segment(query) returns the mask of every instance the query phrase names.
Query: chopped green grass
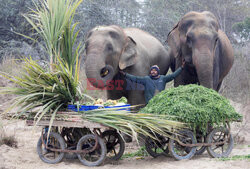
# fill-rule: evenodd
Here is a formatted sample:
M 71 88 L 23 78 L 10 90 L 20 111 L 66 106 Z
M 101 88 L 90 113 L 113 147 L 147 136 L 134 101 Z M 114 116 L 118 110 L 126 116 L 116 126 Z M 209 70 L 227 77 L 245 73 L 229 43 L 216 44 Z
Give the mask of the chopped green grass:
M 122 159 L 130 158 L 137 157 L 143 157 L 141 158 L 149 156 L 147 152 L 146 151 L 145 147 L 144 146 L 142 147 L 138 150 L 135 152 L 129 153 L 125 153 L 122 157 Z
M 154 114 L 163 114 L 168 115 L 171 119 L 183 122 L 189 124 L 190 127 L 194 129 L 198 129 L 204 132 L 207 130 L 207 124 L 209 123 L 213 125 L 221 125 L 227 121 L 229 122 L 241 120 L 242 116 L 236 112 L 234 108 L 230 105 L 229 101 L 214 90 L 206 88 L 202 86 L 192 84 L 190 85 L 180 86 L 176 88 L 171 88 L 163 91 L 158 94 L 150 100 L 147 106 L 140 110 L 140 112 Z

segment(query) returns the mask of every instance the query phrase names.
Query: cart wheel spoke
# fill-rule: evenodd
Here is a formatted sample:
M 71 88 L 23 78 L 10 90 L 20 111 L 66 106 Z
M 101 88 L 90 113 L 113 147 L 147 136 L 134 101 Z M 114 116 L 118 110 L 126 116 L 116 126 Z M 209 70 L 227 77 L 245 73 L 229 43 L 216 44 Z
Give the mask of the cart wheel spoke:
M 110 142 L 110 135 L 108 135 L 108 141 L 106 142 Z
M 156 154 L 157 150 L 157 146 L 154 147 L 154 151 Z
M 113 150 L 116 157 L 117 153 L 114 147 Z
M 117 140 L 113 146 L 114 147 L 119 144 L 119 140 Z
M 216 146 L 213 150 L 212 148 L 213 151 L 219 148 L 219 146 Z

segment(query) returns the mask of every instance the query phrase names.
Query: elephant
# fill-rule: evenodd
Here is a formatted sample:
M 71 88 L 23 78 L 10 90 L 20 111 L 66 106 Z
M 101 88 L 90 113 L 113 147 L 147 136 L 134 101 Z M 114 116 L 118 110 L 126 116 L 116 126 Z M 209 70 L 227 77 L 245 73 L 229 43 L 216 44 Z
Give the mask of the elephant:
M 149 74 L 150 68 L 153 65 L 158 65 L 160 69 L 160 74 L 166 74 L 170 66 L 170 59 L 168 50 L 162 45 L 160 41 L 145 31 L 135 28 L 122 28 L 116 25 L 112 25 L 108 26 L 98 26 L 89 31 L 89 32 L 86 36 L 85 45 L 86 49 L 85 64 L 85 70 L 88 81 L 94 87 L 107 90 L 107 98 L 115 100 L 125 96 L 127 99 L 129 104 L 134 105 L 141 105 L 145 104 L 143 88 L 138 84 L 131 84 L 123 75 L 120 71 L 121 71 L 138 76 L 145 76 Z
M 168 44 L 170 48 L 171 67 L 172 71 L 181 66 L 182 60 L 185 59 L 186 65 L 184 69 L 180 75 L 174 80 L 174 86 L 184 85 L 189 84 L 197 84 L 219 91 L 224 77 L 227 75 L 233 65 L 234 59 L 233 49 L 229 40 L 225 33 L 219 28 L 219 24 L 215 16 L 211 12 L 207 11 L 201 12 L 197 12 L 191 11 L 184 15 L 180 20 L 169 33 L 167 39 Z

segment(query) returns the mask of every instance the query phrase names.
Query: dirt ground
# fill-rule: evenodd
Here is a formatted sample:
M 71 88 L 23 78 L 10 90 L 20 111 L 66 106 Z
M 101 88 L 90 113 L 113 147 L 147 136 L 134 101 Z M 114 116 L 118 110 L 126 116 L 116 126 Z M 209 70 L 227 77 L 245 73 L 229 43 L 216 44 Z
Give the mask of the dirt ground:
M 65 159 L 58 164 L 47 164 L 41 161 L 38 156 L 36 152 L 36 145 L 40 135 L 41 128 L 37 127 L 37 128 L 30 127 L 25 125 L 25 121 L 17 120 L 2 120 L 4 132 L 8 135 L 14 135 L 18 142 L 18 148 L 14 148 L 4 145 L 0 146 L 0 169 L 31 169 L 36 168 L 43 169 L 56 168 L 64 169 L 69 168 L 73 169 L 84 168 L 89 168 L 82 165 L 78 159 L 72 160 Z M 139 168 L 148 169 L 174 168 L 183 169 L 198 169 L 202 168 L 205 169 L 209 168 L 218 169 L 250 169 L 250 160 L 235 160 L 223 161 L 218 159 L 214 159 L 210 157 L 207 153 L 202 154 L 204 155 L 194 157 L 190 160 L 176 161 L 170 157 L 165 157 L 153 158 L 149 156 L 141 159 L 135 158 L 127 158 L 114 163 L 107 161 L 100 167 L 95 167 L 93 168 L 114 169 L 141 169 Z M 235 109 L 244 115 L 244 121 L 241 123 L 237 123 L 233 124 L 232 129 L 233 135 L 235 138 L 236 143 L 234 148 L 230 156 L 239 155 L 246 155 L 250 154 L 250 114 L 250 103 L 246 106 L 236 103 L 231 102 Z M 133 142 L 126 145 L 126 152 L 132 152 L 138 149 L 137 143 Z

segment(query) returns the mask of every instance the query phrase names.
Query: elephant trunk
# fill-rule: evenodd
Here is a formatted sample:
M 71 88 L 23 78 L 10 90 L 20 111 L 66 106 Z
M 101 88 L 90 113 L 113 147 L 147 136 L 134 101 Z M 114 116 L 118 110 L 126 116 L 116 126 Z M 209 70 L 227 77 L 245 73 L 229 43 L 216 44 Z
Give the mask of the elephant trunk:
M 193 63 L 195 66 L 198 78 L 200 85 L 204 86 L 208 88 L 213 88 L 213 55 L 211 51 L 207 47 L 203 47 L 205 48 L 198 50 L 200 49 L 194 49 L 193 51 L 193 55 L 192 57 Z
M 114 76 L 114 70 L 112 66 L 108 65 L 106 65 L 104 59 L 101 58 L 94 54 L 88 54 L 87 57 L 85 64 L 86 65 L 85 70 L 88 81 L 95 87 L 99 88 L 103 88 L 107 85 L 107 81 L 110 80 L 112 80 Z

